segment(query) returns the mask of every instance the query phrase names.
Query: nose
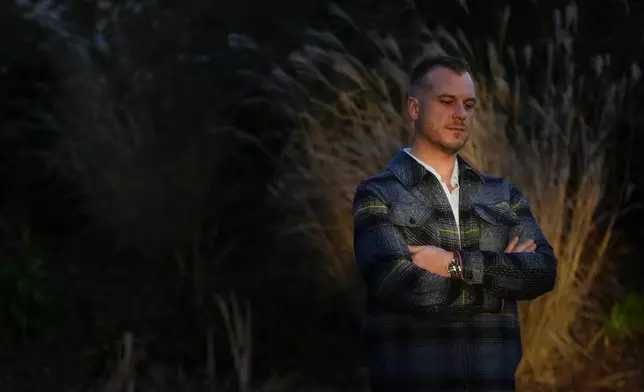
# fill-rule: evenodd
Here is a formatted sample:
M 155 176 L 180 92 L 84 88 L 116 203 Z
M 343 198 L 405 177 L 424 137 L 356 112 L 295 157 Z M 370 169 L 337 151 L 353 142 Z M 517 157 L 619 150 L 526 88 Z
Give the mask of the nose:
M 460 104 L 459 104 L 453 114 L 453 117 L 459 119 L 463 121 L 467 118 L 468 114 L 467 110 L 465 109 L 464 105 Z

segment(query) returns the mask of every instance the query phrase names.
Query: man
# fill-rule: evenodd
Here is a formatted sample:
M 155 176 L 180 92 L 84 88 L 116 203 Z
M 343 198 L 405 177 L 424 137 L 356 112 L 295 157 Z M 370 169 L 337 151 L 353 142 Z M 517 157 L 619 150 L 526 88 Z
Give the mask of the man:
M 533 217 L 526 198 L 509 181 L 479 173 L 458 154 L 467 142 L 476 106 L 475 87 L 465 62 L 451 57 L 438 57 L 421 61 L 412 71 L 407 109 L 416 129 L 412 148 L 400 150 L 383 172 L 362 182 L 356 190 L 354 202 L 354 242 L 356 262 L 367 286 L 367 308 L 362 330 L 373 391 L 515 391 L 515 370 L 522 356 L 517 300 L 533 300 L 554 288 L 557 260 L 550 245 Z

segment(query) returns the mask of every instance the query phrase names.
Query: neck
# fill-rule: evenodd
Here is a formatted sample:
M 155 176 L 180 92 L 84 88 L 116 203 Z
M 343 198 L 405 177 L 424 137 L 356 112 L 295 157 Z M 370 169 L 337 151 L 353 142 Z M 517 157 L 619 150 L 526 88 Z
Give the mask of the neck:
M 436 146 L 420 138 L 416 138 L 411 147 L 412 154 L 435 169 L 449 185 L 456 158 L 456 153 L 449 153 L 442 150 Z

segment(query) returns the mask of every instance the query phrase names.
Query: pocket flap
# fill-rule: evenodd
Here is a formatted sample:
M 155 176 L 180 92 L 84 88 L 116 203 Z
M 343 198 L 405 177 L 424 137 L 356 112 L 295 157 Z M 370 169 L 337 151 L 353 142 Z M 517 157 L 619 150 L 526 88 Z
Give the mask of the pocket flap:
M 483 204 L 474 204 L 473 208 L 480 217 L 487 222 L 493 225 L 514 225 L 518 223 L 518 218 L 508 202 L 503 202 L 489 205 Z
M 436 212 L 435 208 L 418 204 L 396 202 L 391 205 L 389 212 L 391 221 L 394 225 L 409 227 L 419 227 L 424 225 Z

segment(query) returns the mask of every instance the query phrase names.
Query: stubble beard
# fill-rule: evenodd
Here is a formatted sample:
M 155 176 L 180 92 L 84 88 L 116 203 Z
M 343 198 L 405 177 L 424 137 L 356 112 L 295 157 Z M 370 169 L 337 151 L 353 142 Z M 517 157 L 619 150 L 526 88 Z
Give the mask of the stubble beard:
M 448 145 L 441 140 L 440 137 L 436 138 L 432 137 L 432 135 L 440 135 L 440 131 L 435 128 L 428 132 L 421 132 L 420 135 L 425 142 L 437 149 L 449 155 L 455 155 L 464 148 L 469 139 L 469 133 L 463 136 L 463 138 L 457 146 L 452 146 Z
M 454 155 L 456 154 L 464 148 L 469 138 L 469 135 L 465 136 L 463 136 L 463 140 L 458 143 L 458 146 L 448 146 L 444 144 L 441 143 L 441 146 L 444 152 Z

